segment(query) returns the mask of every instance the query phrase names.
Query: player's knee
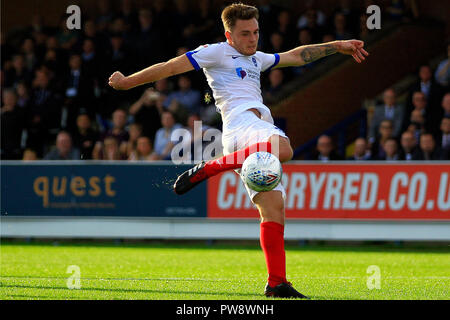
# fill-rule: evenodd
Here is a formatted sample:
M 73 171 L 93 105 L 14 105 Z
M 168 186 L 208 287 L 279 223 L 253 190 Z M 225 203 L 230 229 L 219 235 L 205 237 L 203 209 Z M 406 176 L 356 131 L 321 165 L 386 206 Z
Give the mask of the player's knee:
M 267 222 L 271 221 L 272 222 L 276 222 L 282 224 L 284 224 L 284 208 L 272 208 L 274 209 L 269 209 L 261 211 L 261 222 Z
M 284 224 L 284 200 L 277 201 L 277 199 L 271 199 L 273 200 L 269 202 L 265 202 L 264 205 L 259 207 L 262 222 L 272 221 Z

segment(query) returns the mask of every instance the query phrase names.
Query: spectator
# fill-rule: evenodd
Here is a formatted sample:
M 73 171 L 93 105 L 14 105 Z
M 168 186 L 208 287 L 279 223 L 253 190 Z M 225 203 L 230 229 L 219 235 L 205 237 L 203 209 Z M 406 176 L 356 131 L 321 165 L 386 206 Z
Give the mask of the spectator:
M 323 135 L 319 137 L 317 144 L 317 152 L 313 157 L 311 160 L 319 160 L 323 162 L 331 161 L 336 160 L 343 160 L 343 159 L 334 149 L 334 147 L 330 136 L 326 135 Z
M 30 71 L 34 71 L 37 63 L 38 59 L 35 53 L 35 46 L 34 42 L 32 38 L 26 38 L 23 42 L 21 48 L 21 54 L 23 55 L 26 68 Z
M 161 118 L 162 127 L 156 133 L 154 147 L 155 152 L 158 159 L 166 160 L 170 159 L 170 153 L 174 145 L 174 144 L 171 140 L 171 138 L 173 131 L 182 127 L 181 124 L 175 122 L 175 118 L 173 114 L 169 111 L 163 111 Z
M 42 62 L 42 58 L 45 54 L 46 50 L 46 45 L 47 35 L 44 33 L 40 31 L 36 31 L 32 33 L 32 39 L 34 40 L 35 46 L 35 53 L 37 58 L 38 64 L 40 60 Z
M 342 14 L 345 18 L 346 24 L 346 28 L 350 33 L 354 34 L 357 29 L 358 23 L 358 17 L 359 17 L 358 13 L 352 5 L 352 1 L 350 0 L 339 0 L 338 6 L 336 7 L 331 16 L 330 21 L 333 26 L 336 18 L 336 16 Z
M 426 122 L 425 118 L 420 110 L 413 110 L 411 114 L 410 121 L 410 123 L 416 124 L 419 131 L 422 132 L 426 131 Z
M 50 85 L 50 81 L 49 72 L 42 68 L 37 70 L 32 85 L 32 96 L 31 100 L 33 103 L 30 109 L 31 115 L 33 118 L 33 122 L 41 122 L 49 131 L 49 129 L 56 133 L 59 129 L 61 125 L 61 106 L 60 108 L 61 98 L 53 90 Z
M 420 139 L 420 135 L 425 132 L 425 129 L 421 127 L 421 125 L 417 123 L 413 122 L 411 123 L 410 123 L 405 132 L 411 132 L 413 135 L 416 141 L 419 141 Z
M 393 138 L 387 138 L 384 143 L 383 148 L 385 152 L 385 156 L 378 160 L 393 161 L 399 160 L 398 148 L 398 144 L 396 140 Z
M 305 29 L 300 30 L 298 36 L 299 46 L 308 45 L 313 43 L 313 37 L 311 29 L 307 28 L 303 28 Z M 313 63 L 306 64 L 302 66 L 292 67 L 292 72 L 297 76 L 302 74 L 308 70 L 313 68 L 317 63 L 315 62 L 311 62 Z
M 371 148 L 371 155 L 373 159 L 381 159 L 385 157 L 384 143 L 385 143 L 387 139 L 392 138 L 393 138 L 393 122 L 390 120 L 385 119 L 380 123 L 379 130 L 379 135 L 377 139 L 372 143 Z
M 427 103 L 427 99 L 424 93 L 420 91 L 416 91 L 413 95 L 413 108 L 411 112 L 409 121 L 416 121 L 421 129 L 432 132 L 434 134 L 438 133 L 438 128 L 442 112 L 438 112 L 441 110 L 432 110 L 432 107 Z
M 17 95 L 13 89 L 5 89 L 2 96 L 1 119 L 1 159 L 11 160 L 12 159 L 20 159 L 21 153 L 21 139 L 24 122 L 24 114 L 22 110 L 17 107 Z
M 166 36 L 170 39 L 179 34 L 175 33 L 179 30 L 176 30 L 171 22 L 174 21 L 174 16 L 172 8 L 168 8 L 170 3 L 166 0 L 155 0 L 151 2 L 153 6 L 152 8 L 153 16 L 153 25 L 158 29 L 162 30 L 166 30 Z M 172 48 L 176 48 L 178 44 L 177 42 Z
M 399 152 L 399 160 L 403 160 L 412 161 L 415 156 L 416 151 L 417 153 L 417 140 L 414 133 L 410 131 L 405 131 L 401 136 L 401 148 Z
M 443 114 L 443 117 L 450 117 L 450 92 L 445 94 L 442 100 L 442 104 L 441 104 L 443 111 L 441 114 Z
M 318 15 L 317 11 L 313 9 L 309 9 L 306 13 L 307 23 L 308 24 L 304 27 L 309 29 L 311 33 L 312 37 L 312 43 L 316 43 L 320 42 L 323 37 L 325 33 L 325 31 L 323 27 L 319 25 L 317 21 L 318 19 Z
M 141 125 L 137 123 L 132 123 L 129 127 L 129 139 L 126 144 L 122 144 L 121 147 L 122 149 L 120 150 L 121 154 L 125 154 L 128 159 L 130 159 L 131 153 L 136 149 L 137 141 L 139 137 L 143 136 L 143 129 Z
M 216 33 L 220 30 L 218 30 L 216 21 L 221 18 L 212 10 L 212 0 L 199 0 L 198 7 L 198 13 L 193 16 L 192 24 L 190 28 L 190 33 L 187 39 L 186 45 L 191 46 L 198 45 L 199 42 L 207 43 L 211 43 L 214 38 L 214 33 Z
M 9 87 L 16 87 L 19 82 L 30 83 L 32 78 L 31 70 L 26 67 L 25 62 L 23 55 L 15 54 L 12 59 L 11 68 L 5 69 L 5 79 L 4 86 Z
M 90 79 L 98 79 L 101 75 L 102 71 L 102 64 L 101 59 L 102 58 L 98 57 L 94 41 L 90 38 L 86 38 L 83 42 L 81 57 L 83 66 L 83 68 Z
M 182 141 L 183 145 L 183 150 L 190 149 L 191 153 L 191 160 L 195 161 L 204 157 L 203 152 L 209 143 L 204 141 L 203 137 L 205 133 L 210 127 L 201 122 L 197 123 L 202 120 L 198 114 L 192 114 L 188 117 L 186 129 L 190 131 L 190 140 L 187 139 Z M 189 157 L 183 154 L 185 160 L 189 159 Z M 211 154 L 206 156 L 212 156 Z
M 390 18 L 394 20 L 401 20 L 405 17 L 406 11 L 405 5 L 403 1 L 404 0 L 391 0 L 391 1 L 390 5 L 386 8 L 386 10 Z
M 417 91 L 413 93 L 412 104 L 413 102 L 413 109 L 411 110 L 418 110 L 425 118 L 427 105 L 427 100 L 426 96 L 423 92 L 419 91 Z
M 108 40 L 104 32 L 100 32 L 95 21 L 91 19 L 84 21 L 83 27 L 83 31 L 82 29 L 83 34 L 78 43 L 77 44 L 77 51 L 82 50 L 83 45 L 85 41 L 89 39 L 93 42 L 93 47 L 95 47 L 99 52 L 103 52 L 107 49 L 108 45 Z
M 49 49 L 45 52 L 42 64 L 44 66 L 56 77 L 60 76 L 60 74 L 61 70 L 59 65 L 58 64 L 58 59 L 57 55 L 56 50 L 52 49 Z
M 98 135 L 96 131 L 92 128 L 90 116 L 86 114 L 79 114 L 76 121 L 77 128 L 73 136 L 73 140 L 74 146 L 80 150 L 81 159 L 92 159 L 92 152 L 95 144 L 98 139 Z
M 43 16 L 39 14 L 33 14 L 31 18 L 30 24 L 27 28 L 27 32 L 31 34 L 38 32 L 46 32 L 48 31 L 46 27 L 45 28 L 44 20 Z
M 124 44 L 124 40 L 123 36 L 117 33 L 115 33 L 110 36 L 110 48 L 108 51 L 108 73 L 111 73 L 117 70 L 122 70 L 125 74 L 130 72 L 132 68 L 131 69 L 130 63 L 131 63 L 129 58 L 130 54 Z
M 279 32 L 275 31 L 270 36 L 270 43 L 267 49 L 268 52 L 276 53 L 284 51 L 285 47 L 284 45 L 284 41 L 283 37 Z
M 151 161 L 158 160 L 159 158 L 156 153 L 153 152 L 150 138 L 145 136 L 142 136 L 137 139 L 136 149 L 130 154 L 129 160 L 140 161 L 144 160 Z
M 93 90 L 94 84 L 91 75 L 85 73 L 85 68 L 82 69 L 82 60 L 80 55 L 75 54 L 70 56 L 69 63 L 70 70 L 65 79 L 65 103 L 63 109 L 62 123 L 61 126 L 65 128 L 66 127 L 70 130 L 74 129 L 77 116 L 81 111 L 81 107 L 85 108 L 84 112 L 88 112 L 92 117 L 94 114 L 93 110 L 95 96 Z
M 440 62 L 435 72 L 435 81 L 443 87 L 447 87 L 448 88 L 450 84 L 450 43 L 448 43 L 447 46 L 447 59 L 444 60 Z
M 306 28 L 299 30 L 298 38 L 299 44 L 300 46 L 313 44 L 312 43 L 312 35 L 310 29 Z
M 59 30 L 56 35 L 57 40 L 61 47 L 65 50 L 70 50 L 75 46 L 78 41 L 79 35 L 77 32 L 73 32 L 73 30 L 69 30 L 67 27 L 67 17 L 65 14 L 61 19 L 59 23 Z
M 440 100 L 442 95 L 441 93 L 441 89 L 438 84 L 434 80 L 432 71 L 430 66 L 426 65 L 422 65 L 419 70 L 419 80 L 413 87 L 411 92 L 416 93 L 414 92 L 420 91 L 424 93 L 426 97 L 427 103 L 427 109 L 430 114 L 432 114 L 437 111 Z M 410 102 L 412 99 L 412 94 L 409 100 Z M 437 126 L 438 126 L 438 123 L 433 123 Z M 412 106 L 412 103 L 409 104 Z
M 284 42 L 285 43 L 287 47 L 291 47 L 295 42 L 295 26 L 292 25 L 291 17 L 291 13 L 287 10 L 282 10 L 278 15 L 278 24 L 276 30 L 276 31 L 282 35 Z
M 182 75 L 178 77 L 178 90 L 173 92 L 169 94 L 167 98 L 163 104 L 167 109 L 178 115 L 181 122 L 185 122 L 187 118 L 187 113 L 197 113 L 200 111 L 201 99 L 201 95 L 199 91 L 191 88 L 191 82 L 190 78 L 186 75 Z
M 184 45 L 188 45 L 191 39 L 190 40 L 194 26 L 194 16 L 192 11 L 187 0 L 175 0 L 174 22 L 177 33 L 180 37 L 181 34 L 182 38 L 180 44 Z
M 396 94 L 393 88 L 389 88 L 384 91 L 383 96 L 383 105 L 376 106 L 369 130 L 369 141 L 374 142 L 376 138 L 376 133 L 378 132 L 380 124 L 383 120 L 387 119 L 392 121 L 394 126 L 393 133 L 393 137 L 399 137 L 401 133 L 403 127 L 404 113 L 404 107 L 396 103 Z
M 138 14 L 136 10 L 134 9 L 133 4 L 133 0 L 122 0 L 121 3 L 120 10 L 118 16 L 118 18 L 122 18 L 125 23 L 127 31 L 131 31 L 133 32 L 138 29 Z
M 307 27 L 308 23 L 308 18 L 307 13 L 311 10 L 315 11 L 316 20 L 316 24 L 319 26 L 324 27 L 326 22 L 326 17 L 324 13 L 316 8 L 315 4 L 315 0 L 307 0 L 305 4 L 306 9 L 305 12 L 300 17 L 297 22 L 297 28 L 300 29 Z
M 135 58 L 135 68 L 138 70 L 149 66 L 162 60 L 164 56 L 164 43 L 165 43 L 161 37 L 162 34 L 161 29 L 154 25 L 153 20 L 153 15 L 151 11 L 147 9 L 141 9 L 139 12 L 139 31 L 129 40 L 133 47 L 133 51 Z
M 264 32 L 269 32 L 269 30 L 275 30 L 277 25 L 277 19 L 280 8 L 279 6 L 275 4 L 270 0 L 258 0 L 258 8 L 260 19 L 259 18 L 260 24 L 260 28 L 262 32 L 262 39 L 265 43 L 268 40 L 264 34 Z
M 58 132 L 56 139 L 56 147 L 51 150 L 50 152 L 45 155 L 44 160 L 80 160 L 80 151 L 72 146 L 72 141 L 71 137 L 69 133 L 65 131 Z
M 439 142 L 439 148 L 443 150 L 443 155 L 445 160 L 450 160 L 449 158 L 450 154 L 450 117 L 444 117 L 441 122 L 440 128 L 441 132 L 438 142 Z
M 435 140 L 432 134 L 430 133 L 423 133 L 420 137 L 420 143 L 419 147 L 420 147 L 416 155 L 415 156 L 414 160 L 442 160 L 442 153 L 440 148 L 436 146 Z
M 334 18 L 335 39 L 338 40 L 347 40 L 352 39 L 353 35 L 348 31 L 346 17 L 343 13 L 337 13 Z
M 432 78 L 432 72 L 431 67 L 427 65 L 422 65 L 424 66 L 421 66 L 419 71 L 420 83 L 420 91 L 422 91 L 429 100 L 432 95 L 436 94 L 434 91 L 436 90 L 435 87 L 436 86 Z
M 16 87 L 17 93 L 17 106 L 21 108 L 23 109 L 21 110 L 28 110 L 29 107 L 31 103 L 29 89 L 25 82 L 19 82 Z
M 98 159 L 102 157 L 101 153 L 103 149 L 103 143 L 107 137 L 114 137 L 117 141 L 118 145 L 126 144 L 129 138 L 129 134 L 125 128 L 127 123 L 127 112 L 122 109 L 118 109 L 113 112 L 112 117 L 113 127 L 101 135 L 100 140 L 96 142 L 93 152 L 93 158 Z M 123 147 L 119 148 L 123 150 Z
M 352 156 L 347 159 L 348 160 L 353 160 L 360 161 L 371 160 L 370 153 L 369 151 L 368 153 L 368 144 L 365 138 L 361 137 L 355 140 L 354 145 L 354 151 Z
M 104 139 L 103 145 L 102 143 L 100 150 L 99 149 L 97 153 L 94 148 L 93 157 L 96 160 L 125 160 L 126 158 L 125 156 L 120 153 L 119 144 L 118 139 L 113 136 L 109 136 Z
M 128 27 L 124 19 L 120 17 L 115 17 L 111 23 L 109 25 L 109 29 L 108 31 L 109 35 L 115 34 L 121 37 L 122 38 L 127 36 L 127 27 Z
M 270 71 L 269 76 L 269 85 L 267 89 L 265 90 L 264 94 L 264 98 L 272 101 L 276 95 L 280 92 L 283 85 L 284 75 L 282 70 L 280 69 L 274 69 Z
M 38 160 L 37 152 L 31 149 L 25 149 L 23 153 L 22 161 L 33 161 Z
M 111 8 L 110 0 L 98 0 L 97 2 L 97 6 L 98 12 L 96 22 L 99 28 L 99 30 L 103 32 L 106 31 L 109 25 L 112 21 L 114 16 L 113 10 Z
M 415 0 L 391 0 L 390 5 L 386 9 L 389 18 L 395 20 L 406 22 L 410 21 L 411 18 L 419 18 L 419 13 L 417 4 Z
M 157 130 L 161 125 L 160 119 L 161 115 L 164 110 L 163 103 L 166 98 L 167 86 L 167 79 L 156 81 L 155 89 L 151 88 L 145 90 L 141 97 L 133 104 L 131 106 L 129 110 L 130 115 L 133 116 L 135 122 L 141 125 L 143 129 L 143 134 L 153 139 Z

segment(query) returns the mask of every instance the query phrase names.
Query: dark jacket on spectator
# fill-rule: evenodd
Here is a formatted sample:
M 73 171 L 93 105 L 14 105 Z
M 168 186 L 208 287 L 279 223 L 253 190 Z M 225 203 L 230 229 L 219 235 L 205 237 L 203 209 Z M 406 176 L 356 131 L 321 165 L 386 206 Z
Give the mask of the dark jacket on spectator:
M 328 157 L 328 159 L 327 160 L 321 156 L 318 152 L 314 153 L 312 157 L 308 160 L 314 160 L 327 161 L 331 161 L 344 160 L 344 158 L 339 154 L 335 151 L 332 151 Z
M 399 154 L 399 160 L 409 160 L 407 161 L 413 160 L 418 157 L 417 152 L 418 154 L 418 150 L 416 147 L 415 149 L 410 152 L 411 153 L 407 153 L 402 149 L 400 149 Z
M 92 152 L 96 142 L 98 139 L 98 134 L 93 129 L 89 128 L 86 133 L 87 134 L 83 135 L 77 130 L 73 135 L 73 142 L 74 146 L 80 150 L 80 153 L 81 159 L 92 159 Z
M 24 114 L 22 110 L 16 106 L 12 111 L 1 112 L 1 159 L 20 159 L 21 153 L 21 137 L 24 124 Z
M 440 148 L 436 147 L 432 153 L 428 155 L 425 154 L 422 150 L 418 150 L 418 151 L 415 155 L 414 159 L 412 160 L 444 160 L 442 151 Z

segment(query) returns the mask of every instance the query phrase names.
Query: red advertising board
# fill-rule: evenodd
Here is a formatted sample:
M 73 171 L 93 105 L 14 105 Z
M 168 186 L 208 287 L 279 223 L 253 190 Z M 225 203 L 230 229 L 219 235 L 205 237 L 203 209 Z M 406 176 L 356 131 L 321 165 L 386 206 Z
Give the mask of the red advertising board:
M 412 164 L 408 163 L 394 164 L 377 164 L 373 163 L 359 164 L 289 164 L 283 166 L 283 178 L 282 183 L 286 190 L 285 210 L 287 218 L 300 219 L 372 219 L 395 220 L 399 219 L 416 220 L 450 220 L 450 164 Z M 246 190 L 240 178 L 235 172 L 227 172 L 208 180 L 208 218 L 255 218 L 259 217 L 258 213 L 248 197 Z

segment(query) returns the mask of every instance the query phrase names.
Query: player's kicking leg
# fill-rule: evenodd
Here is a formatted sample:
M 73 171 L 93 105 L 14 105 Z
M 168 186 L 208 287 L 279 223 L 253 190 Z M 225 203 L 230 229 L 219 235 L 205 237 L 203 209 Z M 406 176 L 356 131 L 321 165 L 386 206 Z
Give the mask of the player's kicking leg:
M 291 159 L 293 152 L 288 139 L 277 135 L 272 135 L 267 142 L 259 142 L 251 145 L 245 148 L 229 154 L 218 159 L 207 161 L 208 162 L 203 161 L 179 176 L 174 185 L 174 192 L 180 195 L 187 192 L 203 181 L 222 172 L 241 168 L 244 161 L 250 154 L 259 151 L 263 151 L 270 152 L 277 156 L 282 163 Z
M 286 264 L 284 244 L 284 200 L 281 191 L 271 191 L 267 192 L 260 192 L 254 196 L 253 201 L 257 207 L 261 217 L 260 232 L 260 243 L 265 256 L 266 263 L 268 271 L 268 282 L 265 288 L 264 294 L 268 297 L 293 298 L 301 298 L 306 299 L 308 298 L 293 288 L 291 284 L 286 279 Z

